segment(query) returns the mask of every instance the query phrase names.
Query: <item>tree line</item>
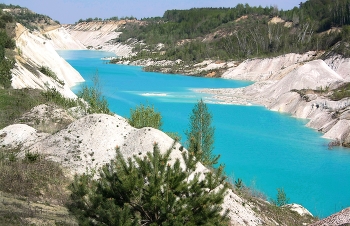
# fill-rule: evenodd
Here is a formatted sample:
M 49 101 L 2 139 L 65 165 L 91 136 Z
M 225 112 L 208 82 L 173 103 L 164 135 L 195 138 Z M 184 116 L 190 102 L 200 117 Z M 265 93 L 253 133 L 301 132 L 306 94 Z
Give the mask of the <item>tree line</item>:
M 240 4 L 232 8 L 195 8 L 188 10 L 167 10 L 161 18 L 149 18 L 144 20 L 145 23 L 128 23 L 121 31 L 123 32 L 116 41 L 123 42 L 132 39 L 142 42 L 147 45 L 135 46 L 134 51 L 139 53 L 133 58 L 150 58 L 162 60 L 175 60 L 180 59 L 186 62 L 199 62 L 205 59 L 236 60 L 257 57 L 269 57 L 293 52 L 298 53 L 330 49 L 347 57 L 349 53 L 341 48 L 333 48 L 336 43 L 348 42 L 348 29 L 350 18 L 350 0 L 309 0 L 290 10 L 279 10 L 277 6 L 263 7 L 252 7 L 247 4 Z M 282 23 L 270 23 L 271 18 L 277 16 L 285 21 Z M 158 54 L 157 43 L 163 43 L 162 54 Z M 334 32 L 323 32 L 333 27 L 343 28 Z

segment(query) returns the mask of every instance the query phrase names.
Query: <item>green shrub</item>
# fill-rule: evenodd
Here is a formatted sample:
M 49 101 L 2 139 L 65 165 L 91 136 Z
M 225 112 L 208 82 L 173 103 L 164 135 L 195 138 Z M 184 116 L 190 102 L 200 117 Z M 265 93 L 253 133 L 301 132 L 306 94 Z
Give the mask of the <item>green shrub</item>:
M 130 116 L 129 121 L 130 125 L 136 128 L 151 127 L 157 129 L 161 129 L 162 123 L 162 117 L 160 113 L 155 110 L 153 106 L 148 106 L 150 105 L 145 106 L 142 104 L 133 109 L 130 110 Z
M 211 166 L 217 163 L 220 156 L 215 156 L 212 152 L 214 148 L 213 143 L 214 145 L 214 134 L 215 128 L 211 125 L 212 119 L 212 115 L 209 111 L 207 106 L 201 98 L 193 108 L 190 116 L 189 129 L 186 133 L 188 145 L 188 149 L 190 152 L 194 152 L 196 156 L 204 165 Z
M 25 158 L 24 156 L 25 161 L 30 162 L 28 163 L 32 163 L 38 160 L 39 160 L 40 156 L 38 153 L 32 153 L 28 151 L 25 153 Z

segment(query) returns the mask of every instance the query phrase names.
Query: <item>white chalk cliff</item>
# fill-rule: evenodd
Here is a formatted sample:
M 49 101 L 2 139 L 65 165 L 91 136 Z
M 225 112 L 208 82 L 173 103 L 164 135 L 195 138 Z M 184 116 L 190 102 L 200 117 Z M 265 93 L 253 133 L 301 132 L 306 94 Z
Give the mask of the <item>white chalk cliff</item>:
M 80 74 L 69 64 L 62 58 L 58 55 L 53 45 L 43 36 L 38 32 L 34 34 L 20 24 L 17 24 L 16 29 L 16 43 L 19 54 L 16 58 L 16 64 L 12 72 L 13 79 L 12 80 L 12 87 L 17 89 L 22 88 L 35 88 L 39 89 L 54 88 L 58 90 L 64 95 L 71 98 L 75 97 L 74 93 L 69 89 L 77 83 L 84 81 Z M 56 75 L 59 80 L 64 82 L 64 86 L 51 77 L 45 75 L 38 70 L 41 66 L 50 68 Z

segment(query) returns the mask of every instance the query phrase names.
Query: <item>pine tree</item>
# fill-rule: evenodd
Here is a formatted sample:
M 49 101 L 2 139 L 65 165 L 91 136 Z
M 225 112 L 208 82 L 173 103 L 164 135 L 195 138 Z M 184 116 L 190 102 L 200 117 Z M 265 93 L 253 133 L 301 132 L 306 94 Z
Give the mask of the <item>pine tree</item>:
M 189 131 L 186 131 L 188 145 L 188 150 L 194 152 L 196 157 L 205 165 L 210 166 L 217 163 L 219 156 L 215 156 L 212 154 L 214 141 L 214 132 L 215 130 L 213 126 L 211 126 L 212 116 L 208 109 L 207 105 L 201 99 L 194 107 L 192 110 L 192 115 L 190 116 L 190 120 Z
M 103 167 L 100 171 L 100 179 L 93 181 L 93 175 L 76 176 L 70 187 L 72 200 L 69 206 L 70 211 L 74 214 L 82 225 L 228 225 L 227 211 L 221 216 L 223 197 L 227 188 L 225 179 L 222 175 L 223 170 L 221 167 L 215 171 L 211 171 L 204 174 L 204 178 L 200 178 L 200 173 L 195 172 L 197 161 L 192 153 L 183 152 L 183 161 L 186 166 L 181 166 L 179 158 L 173 164 L 169 162 L 172 148 L 168 150 L 165 154 L 161 154 L 156 144 L 153 151 L 142 157 L 135 156 L 125 160 L 118 149 L 116 159 Z

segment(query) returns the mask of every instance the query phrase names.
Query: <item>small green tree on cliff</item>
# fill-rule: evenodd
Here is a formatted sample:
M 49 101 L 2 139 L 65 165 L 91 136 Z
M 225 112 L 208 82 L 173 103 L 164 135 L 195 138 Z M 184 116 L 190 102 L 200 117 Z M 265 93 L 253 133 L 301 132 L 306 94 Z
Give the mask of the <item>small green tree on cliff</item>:
M 226 183 L 222 173 L 223 169 L 221 167 L 213 172 L 209 171 L 203 174 L 204 178 L 200 179 L 201 173 L 195 173 L 197 161 L 192 153 L 183 152 L 183 167 L 178 159 L 171 164 L 170 159 L 171 148 L 165 154 L 161 154 L 156 144 L 153 151 L 142 157 L 135 156 L 126 160 L 118 150 L 116 160 L 104 166 L 100 171 L 100 179 L 94 181 L 91 175 L 76 176 L 70 187 L 72 201 L 69 206 L 70 211 L 77 217 L 80 225 L 228 225 L 227 211 L 221 216 L 223 198 L 226 190 Z
M 206 105 L 201 98 L 192 110 L 192 114 L 190 116 L 190 120 L 189 131 L 186 131 L 188 145 L 188 149 L 190 152 L 194 152 L 196 157 L 205 165 L 210 166 L 217 163 L 219 156 L 215 156 L 212 154 L 214 141 L 214 133 L 215 129 L 211 124 L 212 116 L 208 109 L 207 105 Z

